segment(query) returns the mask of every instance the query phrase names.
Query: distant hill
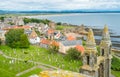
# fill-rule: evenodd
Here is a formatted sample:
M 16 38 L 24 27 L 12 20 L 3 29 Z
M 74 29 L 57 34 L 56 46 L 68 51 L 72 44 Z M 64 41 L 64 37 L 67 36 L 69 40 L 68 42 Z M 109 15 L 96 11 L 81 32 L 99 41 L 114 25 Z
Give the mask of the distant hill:
M 16 11 L 10 11 L 0 10 L 0 14 L 13 14 L 18 12 Z
M 16 13 L 25 14 L 26 13 L 33 14 L 46 13 L 120 13 L 120 11 L 109 11 L 95 10 L 69 10 L 55 11 L 12 11 L 0 10 L 0 14 L 18 14 Z

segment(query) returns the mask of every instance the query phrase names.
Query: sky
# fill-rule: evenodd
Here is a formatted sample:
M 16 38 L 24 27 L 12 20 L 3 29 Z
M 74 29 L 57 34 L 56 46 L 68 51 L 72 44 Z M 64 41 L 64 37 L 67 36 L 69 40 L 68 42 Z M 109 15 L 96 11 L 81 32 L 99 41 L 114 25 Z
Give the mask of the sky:
M 0 10 L 11 10 L 22 11 L 26 10 L 24 11 L 36 10 L 45 11 L 49 11 L 47 10 L 51 11 L 58 10 L 56 11 L 65 10 L 74 10 L 83 9 L 87 9 L 102 10 L 120 10 L 120 0 L 0 0 Z

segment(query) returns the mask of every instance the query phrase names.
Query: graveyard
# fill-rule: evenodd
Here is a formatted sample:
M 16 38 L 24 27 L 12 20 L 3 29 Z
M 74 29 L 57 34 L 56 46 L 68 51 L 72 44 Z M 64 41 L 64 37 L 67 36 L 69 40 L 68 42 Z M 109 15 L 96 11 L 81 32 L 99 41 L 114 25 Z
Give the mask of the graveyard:
M 0 70 L 3 70 L 1 71 L 0 72 L 1 76 L 4 77 L 16 77 L 14 76 L 22 77 L 29 76 L 33 74 L 37 74 L 41 71 L 46 70 L 56 70 L 61 69 L 68 70 L 72 71 L 79 72 L 79 68 L 77 68 L 81 66 L 79 65 L 83 65 L 82 64 L 81 60 L 77 61 L 79 60 L 70 60 L 70 61 L 65 59 L 63 54 L 58 53 L 54 54 L 50 54 L 49 52 L 50 51 L 44 48 L 41 48 L 37 46 L 31 46 L 27 49 L 14 48 L 14 49 L 7 46 L 3 46 L 5 45 L 1 46 L 0 47 L 1 52 L 0 57 L 1 61 L 0 59 Z M 30 69 L 31 69 L 30 71 L 26 71 Z M 33 68 L 35 69 L 32 69 Z

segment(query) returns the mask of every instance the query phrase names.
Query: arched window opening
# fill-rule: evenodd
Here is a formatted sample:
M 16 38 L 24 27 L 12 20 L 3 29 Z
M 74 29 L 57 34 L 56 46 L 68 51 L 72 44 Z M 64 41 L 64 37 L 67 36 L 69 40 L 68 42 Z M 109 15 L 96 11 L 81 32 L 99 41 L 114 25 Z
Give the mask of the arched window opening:
M 104 49 L 102 49 L 102 51 L 101 55 L 104 56 Z
M 87 65 L 89 65 L 89 56 L 87 56 Z

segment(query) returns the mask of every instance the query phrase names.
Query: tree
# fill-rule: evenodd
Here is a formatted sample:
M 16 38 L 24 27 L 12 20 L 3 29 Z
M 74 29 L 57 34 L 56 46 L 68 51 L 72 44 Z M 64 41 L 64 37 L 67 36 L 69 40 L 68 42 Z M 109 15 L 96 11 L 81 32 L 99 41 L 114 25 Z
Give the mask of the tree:
M 22 34 L 20 37 L 20 47 L 23 48 L 28 48 L 30 44 L 28 38 L 26 34 Z
M 26 25 L 28 23 L 32 21 L 28 18 L 24 18 L 23 20 Z
M 0 38 L 0 46 L 2 44 L 2 40 Z
M 57 53 L 59 48 L 58 46 L 50 46 L 49 49 L 50 53 Z
M 45 20 L 41 19 L 29 18 L 24 18 L 23 20 L 25 24 L 30 23 L 42 23 L 47 24 L 51 21 L 50 20 L 44 19 Z
M 70 48 L 67 52 L 66 56 L 67 58 L 76 60 L 80 59 L 81 55 L 81 53 L 75 48 Z
M 57 53 L 59 49 L 59 43 L 55 41 L 52 41 L 49 47 L 50 54 L 51 53 Z
M 62 23 L 61 22 L 57 22 L 57 25 L 61 25 Z
M 3 23 L 5 17 L 0 17 L 0 19 Z
M 82 45 L 85 46 L 86 45 L 86 41 L 82 40 Z
M 24 30 L 22 29 L 12 29 L 10 30 L 9 30 L 5 36 L 6 38 L 6 45 L 7 45 L 13 48 L 20 48 L 22 43 L 24 42 L 21 42 L 21 40 L 23 36 L 22 35 L 24 34 Z M 23 39 L 28 39 L 26 38 L 25 38 Z
M 12 22 L 8 22 L 8 24 L 12 25 L 16 25 Z

